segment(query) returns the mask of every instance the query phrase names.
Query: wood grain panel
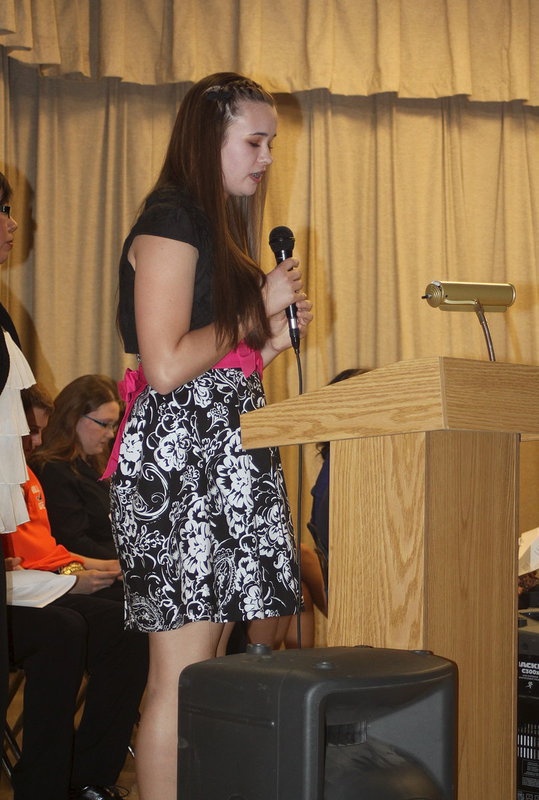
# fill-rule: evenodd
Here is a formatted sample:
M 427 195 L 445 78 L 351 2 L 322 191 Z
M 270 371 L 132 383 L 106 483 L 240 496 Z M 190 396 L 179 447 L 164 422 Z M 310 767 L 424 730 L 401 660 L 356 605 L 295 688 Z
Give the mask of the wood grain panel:
M 303 395 L 243 415 L 241 419 L 243 447 L 262 447 L 277 442 L 281 445 L 319 441 L 323 427 L 325 440 L 334 440 L 400 432 L 444 428 L 440 376 L 440 358 L 431 358 L 410 362 L 400 362 Z
M 423 647 L 424 587 L 424 545 L 423 538 L 425 433 L 335 442 L 331 444 L 331 543 L 328 638 L 329 644 L 387 646 L 414 649 Z
M 539 433 L 539 367 L 462 359 L 433 357 L 389 365 L 301 396 L 251 412 L 241 418 L 243 446 L 247 448 L 314 442 L 320 439 L 331 440 L 432 430 L 449 429 L 482 430 Z
M 456 662 L 459 669 L 459 798 L 495 797 L 510 798 L 515 796 L 516 664 L 517 655 L 516 604 L 518 436 L 509 434 L 433 432 L 427 436 L 427 501 L 426 505 L 427 557 L 425 640 L 429 649 Z
M 443 358 L 443 383 L 448 429 L 488 430 L 535 433 L 539 431 L 539 368 L 535 366 L 471 360 Z
M 331 535 L 328 642 L 332 646 L 362 644 L 384 647 L 427 649 L 456 662 L 459 672 L 459 742 L 458 746 L 459 800 L 475 800 L 479 797 L 511 798 L 515 796 L 516 598 L 518 434 L 460 431 L 438 431 L 342 441 L 331 443 Z

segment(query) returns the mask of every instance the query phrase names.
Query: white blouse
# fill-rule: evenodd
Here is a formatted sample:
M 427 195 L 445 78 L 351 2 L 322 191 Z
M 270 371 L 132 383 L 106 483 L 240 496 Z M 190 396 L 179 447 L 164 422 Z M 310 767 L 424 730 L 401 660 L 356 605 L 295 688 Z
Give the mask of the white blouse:
M 21 486 L 28 478 L 22 443 L 22 436 L 28 434 L 29 430 L 20 395 L 20 389 L 30 387 L 36 382 L 29 365 L 21 351 L 13 341 L 9 333 L 0 329 L 0 335 L 4 335 L 10 359 L 10 370 L 6 384 L 0 395 L 0 533 L 13 532 L 19 524 L 28 521 L 28 515 Z

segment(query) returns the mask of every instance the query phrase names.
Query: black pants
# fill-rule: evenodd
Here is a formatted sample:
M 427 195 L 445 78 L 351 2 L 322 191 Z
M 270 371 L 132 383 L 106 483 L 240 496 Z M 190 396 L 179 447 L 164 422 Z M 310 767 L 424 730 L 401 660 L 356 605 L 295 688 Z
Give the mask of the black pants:
M 6 585 L 4 559 L 2 547 L 0 541 L 0 742 L 3 741 L 3 735 L 8 693 L 8 675 L 9 671 L 8 658 L 8 644 L 7 633 L 6 610 Z
M 143 634 L 123 631 L 123 604 L 93 595 L 67 594 L 44 608 L 7 607 L 11 663 L 25 670 L 23 753 L 13 772 L 14 800 L 67 800 L 69 786 L 115 784 L 123 765 L 147 677 L 148 659 L 147 637 Z M 86 669 L 88 678 L 84 710 L 78 730 L 74 732 L 75 703 L 82 676 Z

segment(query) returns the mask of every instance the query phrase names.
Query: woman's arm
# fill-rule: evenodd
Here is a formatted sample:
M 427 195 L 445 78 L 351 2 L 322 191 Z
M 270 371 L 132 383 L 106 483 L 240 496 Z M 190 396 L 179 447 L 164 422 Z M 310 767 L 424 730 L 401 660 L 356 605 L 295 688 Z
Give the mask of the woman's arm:
M 185 242 L 145 234 L 135 237 L 128 257 L 135 270 L 135 310 L 137 334 L 144 373 L 150 385 L 159 393 L 166 394 L 204 372 L 220 360 L 230 349 L 228 343 L 217 346 L 215 325 L 211 324 L 193 331 L 189 330 L 191 317 L 198 252 L 196 248 Z
M 128 256 L 135 271 L 135 310 L 137 334 L 144 373 L 150 385 L 160 393 L 165 394 L 201 374 L 218 362 L 231 349 L 228 342 L 217 346 L 215 325 L 211 324 L 193 331 L 189 330 L 191 317 L 198 252 L 196 248 L 185 242 L 145 234 L 135 237 Z M 290 304 L 303 300 L 301 276 L 297 259 L 288 259 L 269 273 L 264 292 L 264 299 L 268 317 L 272 318 Z M 268 361 L 281 350 L 274 350 L 281 345 L 281 338 L 277 335 L 271 337 L 267 355 Z M 248 331 L 246 325 L 240 325 L 239 338 L 244 338 Z M 304 312 L 301 324 L 305 329 L 307 323 Z M 290 345 L 283 344 L 282 349 Z
M 272 332 L 271 338 L 267 340 L 261 352 L 263 361 L 265 367 L 278 355 L 285 350 L 291 347 L 291 342 L 287 317 L 284 311 L 270 318 L 270 324 Z M 296 300 L 298 327 L 300 338 L 304 337 L 308 326 L 313 318 L 313 314 L 311 313 L 312 303 L 302 295 L 304 299 Z

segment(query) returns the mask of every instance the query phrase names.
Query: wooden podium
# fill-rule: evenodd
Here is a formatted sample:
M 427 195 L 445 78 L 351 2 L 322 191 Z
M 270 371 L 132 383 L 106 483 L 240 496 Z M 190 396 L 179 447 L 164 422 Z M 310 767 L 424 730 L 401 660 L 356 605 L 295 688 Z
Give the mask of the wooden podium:
M 458 744 L 458 800 L 513 800 L 516 796 L 516 725 L 518 474 L 520 437 L 535 438 L 539 429 L 539 367 L 437 357 L 400 362 L 244 415 L 241 422 L 244 448 L 326 441 L 331 441 L 329 610 L 328 645 L 365 644 L 380 647 L 430 650 L 457 663 L 459 674 Z

